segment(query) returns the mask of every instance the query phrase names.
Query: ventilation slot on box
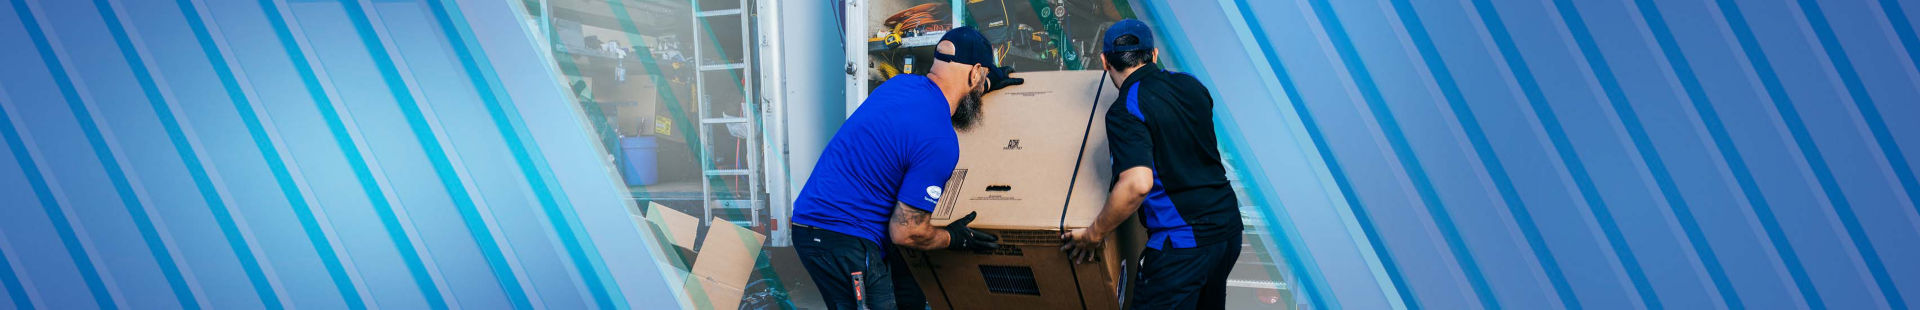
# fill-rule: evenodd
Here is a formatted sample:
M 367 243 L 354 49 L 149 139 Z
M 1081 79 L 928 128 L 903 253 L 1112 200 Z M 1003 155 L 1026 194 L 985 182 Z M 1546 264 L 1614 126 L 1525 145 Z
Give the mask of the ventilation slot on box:
M 1009 230 L 1005 231 L 990 231 L 1002 240 L 998 243 L 1004 246 L 1009 245 L 1038 246 L 1062 246 L 1061 237 L 1062 232 L 1058 231 L 1040 230 Z
M 980 267 L 983 278 L 989 292 L 999 294 L 1010 294 L 1040 296 L 1040 292 L 1033 274 L 1031 268 L 1022 266 L 999 266 L 981 265 Z

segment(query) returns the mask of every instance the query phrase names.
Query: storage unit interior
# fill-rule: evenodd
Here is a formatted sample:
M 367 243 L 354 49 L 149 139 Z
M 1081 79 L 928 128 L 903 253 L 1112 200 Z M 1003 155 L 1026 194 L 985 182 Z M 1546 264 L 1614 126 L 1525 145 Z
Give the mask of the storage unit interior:
M 638 217 L 657 212 L 656 206 L 703 218 L 697 235 L 704 238 L 715 221 L 730 221 L 766 236 L 773 233 L 759 166 L 763 108 L 756 93 L 758 71 L 748 39 L 754 36 L 752 0 L 523 0 L 530 26 L 546 44 L 564 83 L 572 92 L 601 147 L 606 163 L 619 173 L 636 208 L 629 211 Z M 782 281 L 779 275 L 790 267 L 774 264 L 797 264 L 789 249 L 767 248 L 750 268 L 754 270 L 741 300 L 742 308 L 795 308 L 783 282 L 805 281 L 804 277 Z M 666 255 L 667 265 L 686 267 L 698 258 L 699 248 L 689 253 Z
M 703 195 L 726 201 L 765 195 L 751 190 L 755 175 L 706 176 L 705 170 L 746 170 L 755 158 L 759 141 L 748 138 L 760 131 L 757 102 L 748 96 L 757 72 L 752 66 L 710 67 L 702 74 L 699 65 L 744 64 L 752 55 L 742 39 L 750 37 L 751 27 L 741 27 L 752 12 L 738 0 L 553 0 L 543 1 L 525 0 L 526 6 L 535 23 L 535 29 L 543 29 L 556 63 L 601 142 L 609 165 L 616 166 L 638 205 L 655 202 L 696 215 L 703 213 Z M 705 14 L 695 18 L 696 4 L 702 12 L 740 10 L 739 14 Z M 709 119 L 743 119 L 746 123 L 717 123 Z M 548 10 L 542 26 L 540 10 Z M 744 216 L 725 216 L 745 222 Z

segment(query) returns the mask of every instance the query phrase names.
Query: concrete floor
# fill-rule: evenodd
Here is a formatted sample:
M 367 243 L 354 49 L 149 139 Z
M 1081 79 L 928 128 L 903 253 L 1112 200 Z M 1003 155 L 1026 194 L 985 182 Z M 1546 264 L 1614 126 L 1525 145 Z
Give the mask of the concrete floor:
M 1251 250 L 1243 253 L 1241 261 L 1230 278 L 1241 284 L 1254 283 L 1259 285 L 1230 285 L 1227 298 L 1227 309 L 1288 309 L 1293 302 L 1291 292 L 1281 287 L 1272 287 L 1267 285 L 1283 286 L 1270 279 L 1272 264 L 1260 262 L 1265 259 Z M 765 251 L 775 274 L 786 291 L 786 295 L 795 309 L 817 310 L 827 309 L 792 247 L 767 247 Z

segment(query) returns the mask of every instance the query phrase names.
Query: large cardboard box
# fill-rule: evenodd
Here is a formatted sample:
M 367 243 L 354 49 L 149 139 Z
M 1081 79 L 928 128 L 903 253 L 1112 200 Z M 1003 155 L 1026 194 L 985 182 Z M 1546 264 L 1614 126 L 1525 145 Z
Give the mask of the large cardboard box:
M 936 226 L 943 226 L 971 212 L 979 212 L 971 227 L 1000 235 L 1002 249 L 989 254 L 948 251 L 910 252 L 903 254 L 934 309 L 1005 309 L 1009 307 L 1041 309 L 1120 309 L 1129 267 L 1144 240 L 1136 222 L 1124 223 L 1095 262 L 1075 264 L 1059 249 L 1063 230 L 1084 227 L 1102 210 L 1111 185 L 1110 162 L 1105 133 L 1104 114 L 1118 93 L 1100 71 L 1058 71 L 1015 74 L 1027 83 L 991 93 L 984 98 L 982 123 L 960 135 L 961 158 L 932 217 Z

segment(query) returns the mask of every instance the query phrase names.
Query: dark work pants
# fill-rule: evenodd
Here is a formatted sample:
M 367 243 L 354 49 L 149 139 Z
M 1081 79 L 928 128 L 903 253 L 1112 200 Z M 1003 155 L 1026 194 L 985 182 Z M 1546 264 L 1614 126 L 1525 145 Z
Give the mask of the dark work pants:
M 1236 235 L 1225 242 L 1204 243 L 1194 248 L 1176 249 L 1167 244 L 1162 250 L 1148 249 L 1144 251 L 1137 283 L 1130 303 L 1132 309 L 1224 309 L 1227 278 L 1241 251 L 1241 236 Z
M 866 310 L 925 309 L 926 303 L 924 295 L 908 268 L 892 245 L 880 246 L 871 241 L 840 233 L 821 229 L 796 225 L 792 227 L 793 244 L 798 255 L 829 309 L 859 310 L 854 284 L 854 272 L 860 272 Z

